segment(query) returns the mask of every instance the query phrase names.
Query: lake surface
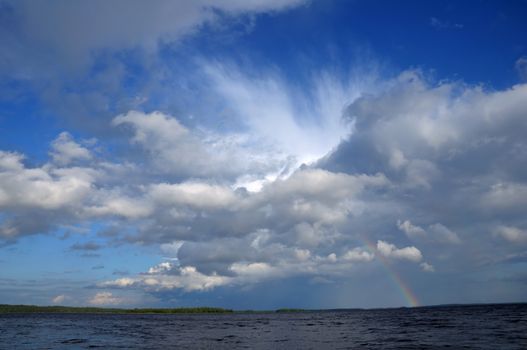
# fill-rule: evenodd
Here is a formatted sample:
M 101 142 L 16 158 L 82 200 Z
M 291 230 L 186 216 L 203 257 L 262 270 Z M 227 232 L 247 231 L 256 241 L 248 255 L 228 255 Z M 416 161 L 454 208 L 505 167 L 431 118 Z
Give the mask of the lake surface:
M 263 349 L 459 349 L 527 349 L 527 304 L 510 304 L 506 305 L 456 306 L 366 310 L 323 311 L 300 313 L 272 313 L 172 315 L 65 314 L 0 314 L 0 349 L 74 349 L 93 348 L 116 349 L 232 349 L 240 348 Z

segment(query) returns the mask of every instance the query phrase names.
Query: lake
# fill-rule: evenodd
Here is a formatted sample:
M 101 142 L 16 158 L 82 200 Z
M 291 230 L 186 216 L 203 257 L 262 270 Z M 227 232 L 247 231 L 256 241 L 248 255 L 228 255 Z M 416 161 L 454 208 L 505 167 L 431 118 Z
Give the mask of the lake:
M 502 304 L 494 305 L 451 306 L 368 310 L 335 310 L 293 313 L 184 314 L 159 315 L 150 314 L 134 315 L 104 314 L 0 314 L 0 349 L 78 349 L 93 348 L 116 349 L 238 349 L 461 349 L 527 349 L 527 304 Z

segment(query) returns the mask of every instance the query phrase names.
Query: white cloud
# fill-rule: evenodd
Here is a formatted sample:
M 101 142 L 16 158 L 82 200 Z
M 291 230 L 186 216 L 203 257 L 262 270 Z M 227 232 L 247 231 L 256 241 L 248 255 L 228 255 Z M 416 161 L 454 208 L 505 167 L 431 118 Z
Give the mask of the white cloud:
M 92 159 L 92 155 L 90 151 L 86 148 L 74 141 L 70 134 L 66 132 L 62 132 L 51 144 L 52 151 L 49 153 L 52 157 L 54 162 L 60 165 L 65 165 L 75 160 L 88 160 Z
M 64 302 L 67 298 L 67 296 L 63 294 L 59 295 L 58 295 L 53 298 L 52 301 L 55 304 L 60 304 Z
M 230 187 L 214 185 L 196 182 L 186 182 L 178 184 L 160 184 L 152 185 L 149 190 L 149 195 L 155 201 L 163 205 L 178 205 L 189 206 L 198 209 L 228 209 L 235 204 L 239 200 Z
M 165 261 L 150 268 L 147 272 L 131 278 L 122 278 L 98 283 L 99 288 L 138 288 L 153 291 L 181 289 L 186 292 L 209 290 L 222 286 L 230 286 L 239 285 L 244 286 L 263 282 L 271 279 L 284 278 L 302 275 L 323 276 L 337 276 L 349 270 L 350 263 L 363 262 L 371 262 L 375 255 L 360 248 L 356 248 L 345 251 L 340 260 L 334 252 L 326 256 L 313 255 L 310 250 L 291 247 L 271 242 L 263 242 L 256 245 L 249 239 L 250 245 L 244 248 L 239 245 L 243 238 L 236 241 L 230 240 L 230 248 L 222 254 L 215 250 L 218 246 L 218 241 L 196 244 L 196 250 L 192 250 L 188 253 L 190 258 L 206 269 L 208 265 L 203 263 L 202 258 L 209 259 L 213 266 L 221 268 L 221 261 L 226 262 L 226 268 L 219 272 L 212 270 L 208 272 L 200 271 L 192 265 L 179 266 L 179 263 Z M 177 259 L 181 261 L 188 259 L 184 256 Z M 245 248 L 246 252 L 238 251 Z
M 168 262 L 163 262 L 159 264 L 150 268 L 148 271 L 149 274 L 158 274 L 166 272 L 171 270 L 174 266 L 172 263 Z
M 131 219 L 140 219 L 149 216 L 153 211 L 153 206 L 147 199 L 130 198 L 116 190 L 108 192 L 108 191 L 101 190 L 93 194 L 93 198 L 96 203 L 95 205 L 87 206 L 84 210 L 85 215 L 95 217 L 114 216 L 123 217 Z
M 436 223 L 428 226 L 426 230 L 419 226 L 414 225 L 408 220 L 402 221 L 398 219 L 397 225 L 401 231 L 405 232 L 408 237 L 412 239 L 426 240 L 434 242 L 454 244 L 460 244 L 461 241 L 457 234 L 445 226 L 440 223 Z
M 416 247 L 412 246 L 402 248 L 398 248 L 394 245 L 385 241 L 379 240 L 377 242 L 377 249 L 381 255 L 385 256 L 385 257 L 411 261 L 415 262 L 419 262 L 422 258 L 422 254 Z
M 18 171 L 23 170 L 24 166 L 22 162 L 25 157 L 19 153 L 11 152 L 0 151 L 0 170 L 7 172 L 8 171 Z
M 520 162 L 524 153 L 524 146 L 519 133 L 513 129 L 521 129 L 522 113 L 526 107 L 527 85 L 517 85 L 508 90 L 497 92 L 486 92 L 478 87 L 470 87 L 454 83 L 442 83 L 431 87 L 418 71 L 403 72 L 398 78 L 391 82 L 391 87 L 378 94 L 359 98 L 348 107 L 346 115 L 354 125 L 353 135 L 325 162 L 330 162 L 338 157 L 345 159 L 349 157 L 359 160 L 347 165 L 357 171 L 377 171 L 402 176 L 407 180 L 399 185 L 431 190 L 436 183 L 449 181 L 448 173 L 462 172 L 469 173 L 474 166 L 481 166 L 479 176 L 484 176 L 494 170 L 489 163 L 482 163 L 483 152 L 494 149 L 504 149 L 511 156 Z M 504 161 L 504 153 L 493 153 L 494 161 L 502 161 L 511 169 L 512 162 Z M 480 184 L 486 185 L 488 178 Z
M 398 219 L 397 224 L 398 228 L 402 231 L 410 238 L 422 237 L 426 236 L 426 231 L 422 228 L 418 226 L 414 225 L 408 220 L 403 221 L 399 220 Z
M 124 277 L 112 281 L 104 282 L 99 284 L 100 287 L 121 287 L 119 288 L 133 286 L 136 281 L 135 280 L 131 278 Z
M 252 278 L 259 277 L 263 276 L 264 277 L 274 272 L 274 269 L 268 263 L 262 262 L 255 262 L 251 263 L 235 263 L 231 265 L 230 269 L 234 272 L 239 276 L 244 277 L 248 276 Z
M 324 218 L 324 220 L 318 221 L 311 223 L 303 221 L 294 225 L 291 230 L 291 238 L 294 239 L 296 245 L 302 247 L 313 248 L 321 246 L 334 244 L 342 235 L 341 233 L 336 230 L 332 225 L 328 225 L 328 220 Z M 339 216 L 333 216 L 339 220 L 343 219 Z
M 493 234 L 512 243 L 524 242 L 526 234 L 522 228 L 526 195 L 524 162 L 527 149 L 524 136 L 527 87 L 520 85 L 500 92 L 486 92 L 478 88 L 446 84 L 431 87 L 416 72 L 409 72 L 391 82 L 384 92 L 354 100 L 345 113 L 353 121 L 354 131 L 332 153 L 310 166 L 288 168 L 281 174 L 267 176 L 280 167 L 237 166 L 249 158 L 240 155 L 257 151 L 234 137 L 217 149 L 229 156 L 221 161 L 212 159 L 221 136 L 186 127 L 173 117 L 158 112 L 150 113 L 132 112 L 116 117 L 114 123 L 131 130 L 131 142 L 154 158 L 154 163 L 116 163 L 103 159 L 85 159 L 84 167 L 74 166 L 75 157 L 61 166 L 56 162 L 29 166 L 24 163 L 24 155 L 12 152 L 0 152 L 0 233 L 6 241 L 29 234 L 51 232 L 56 228 L 90 223 L 96 220 L 111 222 L 115 241 L 155 245 L 168 259 L 138 275 L 99 283 L 100 288 L 136 288 L 150 292 L 177 289 L 190 292 L 297 276 L 322 277 L 334 280 L 350 274 L 377 256 L 418 262 L 425 271 L 434 270 L 416 246 L 403 246 L 405 238 L 394 225 L 411 239 L 426 244 L 426 256 L 447 257 L 451 265 L 492 256 L 479 234 L 482 227 L 503 223 Z M 250 179 L 265 179 L 258 191 L 248 192 L 237 186 L 248 172 Z M 362 236 L 378 244 L 375 254 L 361 248 Z M 475 247 L 472 256 L 455 243 Z M 499 244 L 504 255 L 516 245 Z M 225 150 L 235 150 L 235 157 Z
M 307 87 L 308 91 L 302 93 L 295 91 L 295 87 L 289 85 L 275 73 L 257 74 L 248 74 L 237 69 L 216 64 L 206 64 L 205 68 L 217 92 L 223 99 L 228 108 L 232 109 L 240 122 L 245 124 L 254 139 L 260 140 L 295 158 L 297 166 L 303 163 L 311 164 L 331 151 L 341 140 L 349 135 L 351 128 L 342 118 L 344 108 L 370 86 L 366 79 L 351 79 L 347 81 L 334 75 L 323 73 L 314 78 L 311 86 Z
M 439 223 L 436 223 L 429 226 L 428 230 L 430 234 L 436 241 L 441 242 L 453 244 L 460 244 L 461 241 L 457 234 L 449 229 L 445 226 Z
M 441 20 L 435 17 L 431 17 L 430 20 L 430 25 L 434 28 L 438 30 L 457 29 L 463 29 L 464 25 L 462 24 L 456 23 L 452 23 L 448 21 L 444 20 Z
M 101 282 L 98 286 L 103 287 L 115 287 L 119 288 L 132 287 L 139 287 L 151 290 L 182 289 L 188 292 L 197 291 L 209 290 L 219 286 L 225 285 L 230 283 L 232 278 L 225 276 L 221 276 L 215 273 L 208 275 L 202 273 L 192 266 L 186 266 L 182 267 L 172 266 L 170 269 L 158 267 L 153 268 L 148 274 L 139 276 L 134 278 L 123 278 L 112 281 Z M 169 270 L 171 274 L 166 274 Z
M 0 207 L 31 207 L 52 210 L 78 204 L 90 193 L 97 174 L 98 173 L 88 168 L 57 168 L 46 166 L 34 168 L 26 168 L 22 163 L 23 156 L 14 153 L 0 152 L 0 194 Z
M 336 254 L 334 253 L 330 253 L 326 258 L 326 260 L 332 263 L 336 263 L 338 259 L 337 258 Z
M 177 258 L 177 254 L 184 242 L 182 241 L 174 241 L 170 243 L 165 243 L 161 244 L 160 248 L 163 253 L 168 255 L 171 258 Z
M 94 305 L 98 306 L 111 305 L 115 305 L 120 304 L 124 302 L 124 299 L 115 296 L 110 292 L 97 292 L 93 297 L 88 300 L 88 303 Z
M 303 261 L 304 261 L 308 260 L 311 256 L 311 252 L 307 249 L 295 249 L 295 256 L 298 260 Z
M 257 176 L 258 179 L 264 178 L 267 174 L 279 171 L 288 162 L 285 157 L 275 152 L 270 152 L 265 149 L 257 148 L 247 135 L 239 134 L 219 134 L 203 129 L 190 130 L 184 126 L 174 117 L 158 112 L 153 112 L 148 114 L 137 111 L 131 111 L 113 118 L 112 125 L 116 126 L 131 127 L 133 134 L 131 142 L 138 145 L 148 153 L 147 158 L 158 172 L 175 175 L 195 177 L 233 178 Z
M 435 272 L 435 270 L 434 266 L 426 262 L 422 262 L 420 265 L 423 271 L 428 272 Z
M 321 169 L 314 169 L 303 169 L 295 172 L 288 179 L 279 179 L 265 187 L 263 191 L 267 197 L 273 196 L 278 199 L 284 199 L 301 195 L 307 198 L 316 198 L 320 200 L 335 201 L 342 200 L 352 197 L 367 188 L 385 187 L 389 184 L 389 180 L 381 173 L 373 175 L 351 175 L 343 173 L 337 173 Z
M 343 254 L 342 259 L 347 261 L 356 262 L 368 262 L 373 260 L 375 256 L 374 255 L 374 254 L 360 248 L 355 248 L 351 250 L 349 250 Z
M 515 63 L 515 68 L 519 76 L 523 81 L 527 81 L 527 57 L 523 56 L 519 58 L 518 58 L 516 62 Z
M 513 226 L 509 226 L 501 225 L 494 230 L 494 234 L 512 243 L 527 243 L 527 230 L 521 229 Z
M 500 182 L 493 184 L 487 192 L 483 194 L 481 205 L 492 210 L 501 209 L 509 209 L 527 206 L 527 184 L 523 183 L 507 182 Z
M 59 3 L 50 0 L 36 2 L 20 0 L 9 1 L 13 14 L 17 16 L 18 22 L 16 36 L 25 39 L 13 47 L 23 53 L 32 48 L 43 48 L 50 55 L 68 67 L 86 63 L 94 52 L 103 49 L 118 50 L 137 47 L 152 51 L 157 48 L 158 43 L 176 41 L 199 30 L 200 26 L 206 23 L 220 22 L 225 14 L 227 17 L 278 11 L 302 4 L 304 1 L 296 0 L 252 1 L 222 0 L 186 0 L 182 1 L 156 0 L 147 4 L 137 0 L 116 0 L 109 3 L 103 0 L 95 0 L 88 3 L 81 1 L 70 1 Z M 97 18 L 97 25 L 93 26 L 93 18 Z

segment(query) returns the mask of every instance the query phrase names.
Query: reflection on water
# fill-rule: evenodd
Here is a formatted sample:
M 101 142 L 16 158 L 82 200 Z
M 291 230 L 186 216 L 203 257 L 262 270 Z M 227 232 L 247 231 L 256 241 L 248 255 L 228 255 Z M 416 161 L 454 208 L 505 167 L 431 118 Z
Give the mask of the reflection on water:
M 82 348 L 127 349 L 133 348 L 154 349 L 178 348 L 219 349 L 245 348 L 258 349 L 323 349 L 327 348 L 380 349 L 439 349 L 443 348 L 498 349 L 527 349 L 527 304 L 439 307 L 400 309 L 330 311 L 300 313 L 277 313 L 174 315 L 112 315 L 80 314 L 10 314 L 0 315 L 0 349 L 73 349 Z

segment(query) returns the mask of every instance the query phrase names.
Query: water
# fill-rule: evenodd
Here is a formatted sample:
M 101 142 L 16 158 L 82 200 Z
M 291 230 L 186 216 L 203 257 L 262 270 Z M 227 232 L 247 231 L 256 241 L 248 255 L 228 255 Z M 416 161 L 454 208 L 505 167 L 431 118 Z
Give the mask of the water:
M 76 349 L 93 348 L 116 349 L 188 349 L 234 349 L 238 348 L 265 349 L 475 349 L 527 349 L 527 304 L 437 307 L 402 309 L 327 311 L 303 313 L 282 313 L 171 315 L 23 314 L 0 314 L 0 349 Z

